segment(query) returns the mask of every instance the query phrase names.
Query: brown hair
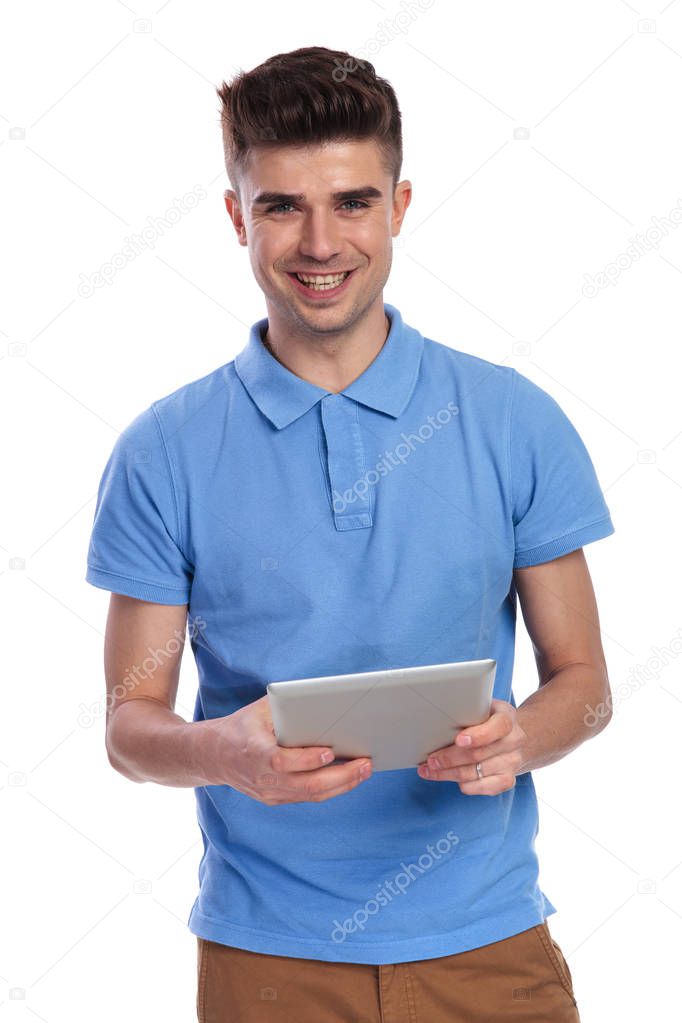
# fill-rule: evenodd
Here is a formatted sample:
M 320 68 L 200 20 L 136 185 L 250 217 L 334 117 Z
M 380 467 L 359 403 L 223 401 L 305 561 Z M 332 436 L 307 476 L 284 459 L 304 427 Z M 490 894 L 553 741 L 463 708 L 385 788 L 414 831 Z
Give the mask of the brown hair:
M 354 58 L 346 52 L 319 47 L 306 47 L 273 56 L 249 72 L 242 72 L 216 90 L 221 102 L 220 115 L 227 173 L 234 189 L 239 195 L 239 177 L 247 162 L 250 151 L 260 146 L 314 144 L 334 140 L 375 139 L 380 148 L 384 167 L 391 174 L 394 188 L 399 179 L 402 162 L 402 139 L 401 116 L 395 92 L 388 81 L 377 76 L 372 63 Z

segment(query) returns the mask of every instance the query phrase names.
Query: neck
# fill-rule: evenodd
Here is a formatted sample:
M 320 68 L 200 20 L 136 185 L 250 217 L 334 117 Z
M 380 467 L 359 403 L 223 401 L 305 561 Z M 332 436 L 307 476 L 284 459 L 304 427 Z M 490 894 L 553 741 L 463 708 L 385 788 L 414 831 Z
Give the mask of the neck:
M 262 342 L 279 362 L 297 376 L 332 393 L 337 393 L 343 390 L 362 374 L 378 355 L 387 338 L 391 325 L 381 301 L 370 307 L 365 316 L 359 318 L 350 325 L 337 331 L 297 333 L 278 322 L 277 317 L 268 316 L 268 325 Z

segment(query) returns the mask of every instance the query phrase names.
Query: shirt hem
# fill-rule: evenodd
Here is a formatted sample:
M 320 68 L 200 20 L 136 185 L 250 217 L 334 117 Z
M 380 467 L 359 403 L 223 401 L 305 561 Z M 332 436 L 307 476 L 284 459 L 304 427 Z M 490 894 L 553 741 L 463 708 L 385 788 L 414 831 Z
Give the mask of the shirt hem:
M 154 584 L 115 573 L 109 571 L 88 566 L 85 579 L 90 584 L 103 589 L 146 601 L 175 605 L 189 603 L 189 592 L 180 588 L 159 584 Z
M 189 930 L 197 937 L 257 953 L 334 962 L 380 965 L 410 962 L 447 956 L 474 949 L 512 936 L 539 924 L 558 911 L 546 897 L 541 896 L 540 904 L 515 909 L 492 920 L 481 921 L 457 932 L 387 942 L 351 941 L 347 939 L 339 942 L 299 938 L 255 930 L 205 915 L 193 908 L 188 921 Z
M 577 549 L 590 542 L 609 536 L 615 532 L 610 514 L 592 523 L 561 537 L 537 546 L 516 552 L 513 564 L 513 568 L 526 567 L 554 559 Z

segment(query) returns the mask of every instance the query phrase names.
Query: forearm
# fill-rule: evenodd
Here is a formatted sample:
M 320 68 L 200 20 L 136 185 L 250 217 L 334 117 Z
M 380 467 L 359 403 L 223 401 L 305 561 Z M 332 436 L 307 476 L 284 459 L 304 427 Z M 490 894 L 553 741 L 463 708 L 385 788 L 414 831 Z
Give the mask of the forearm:
M 126 700 L 115 708 L 107 726 L 106 746 L 110 762 L 114 768 L 130 780 L 141 783 L 149 781 L 164 785 L 178 787 L 196 787 L 209 784 L 203 764 L 210 739 L 211 721 L 188 722 L 160 702 L 151 698 L 135 698 Z
M 521 748 L 525 759 L 516 774 L 520 774 L 554 763 L 602 730 L 610 719 L 609 684 L 605 669 L 591 664 L 571 664 L 561 669 L 526 699 L 517 709 L 517 720 L 528 737 Z M 594 708 L 603 705 L 604 713 L 595 720 Z

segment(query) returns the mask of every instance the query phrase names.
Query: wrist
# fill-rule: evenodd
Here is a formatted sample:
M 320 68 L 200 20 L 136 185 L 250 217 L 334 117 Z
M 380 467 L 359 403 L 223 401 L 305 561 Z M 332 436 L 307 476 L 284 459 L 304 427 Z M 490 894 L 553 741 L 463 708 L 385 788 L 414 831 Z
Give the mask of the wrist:
M 189 773 L 194 780 L 194 787 L 200 787 L 208 785 L 226 784 L 229 761 L 229 753 L 226 749 L 226 717 L 188 723 L 183 738 L 183 759 Z

